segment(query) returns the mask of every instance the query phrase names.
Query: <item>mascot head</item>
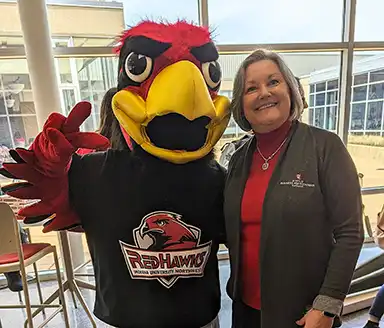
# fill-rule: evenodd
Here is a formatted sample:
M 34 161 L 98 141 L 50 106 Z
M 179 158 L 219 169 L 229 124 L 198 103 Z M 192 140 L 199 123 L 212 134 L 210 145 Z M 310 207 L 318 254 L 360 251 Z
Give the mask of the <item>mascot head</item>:
M 204 27 L 192 25 L 183 21 L 172 24 L 148 22 L 141 23 L 125 32 L 122 36 L 117 50 L 119 57 L 118 91 L 112 101 L 112 107 L 125 136 L 129 135 L 135 142 L 147 152 L 161 159 L 177 164 L 182 164 L 199 159 L 209 154 L 222 135 L 229 121 L 229 99 L 217 94 L 221 81 L 221 71 L 218 61 L 218 53 L 208 30 Z

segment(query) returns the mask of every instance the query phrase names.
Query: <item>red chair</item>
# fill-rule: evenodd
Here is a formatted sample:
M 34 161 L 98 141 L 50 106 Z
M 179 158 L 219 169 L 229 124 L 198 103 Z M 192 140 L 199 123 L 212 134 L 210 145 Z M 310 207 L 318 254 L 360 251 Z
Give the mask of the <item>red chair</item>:
M 8 204 L 0 201 L 0 273 L 4 273 L 17 271 L 21 271 L 25 301 L 25 305 L 21 304 L 13 305 L 0 305 L 0 309 L 6 309 L 25 308 L 27 313 L 27 320 L 24 325 L 30 328 L 34 328 L 33 321 L 32 308 L 39 308 L 54 307 L 58 309 L 42 323 L 39 327 L 43 327 L 58 314 L 62 311 L 66 328 L 70 328 L 60 272 L 57 254 L 56 247 L 50 244 L 44 243 L 21 244 L 19 229 L 14 213 Z M 41 304 L 32 305 L 30 301 L 26 271 L 26 267 L 32 265 L 44 257 L 49 254 L 53 254 L 59 288 L 59 297 L 62 304 L 56 305 Z

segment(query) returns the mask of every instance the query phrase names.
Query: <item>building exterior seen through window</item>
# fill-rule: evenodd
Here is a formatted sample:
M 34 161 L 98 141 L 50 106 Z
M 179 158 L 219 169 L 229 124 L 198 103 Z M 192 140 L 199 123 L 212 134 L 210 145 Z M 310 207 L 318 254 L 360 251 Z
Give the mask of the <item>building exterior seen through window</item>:
M 383 136 L 384 132 L 384 112 L 383 108 L 384 94 L 384 55 L 375 55 L 368 58 L 355 61 L 352 89 L 351 112 L 349 126 L 350 133 L 354 135 L 378 135 Z M 326 72 L 328 79 L 310 83 L 309 97 L 309 114 L 308 123 L 324 129 L 335 131 L 337 119 L 337 108 L 339 92 L 338 68 L 335 67 L 332 73 L 328 69 Z M 314 72 L 311 76 L 316 80 L 321 79 L 322 72 Z

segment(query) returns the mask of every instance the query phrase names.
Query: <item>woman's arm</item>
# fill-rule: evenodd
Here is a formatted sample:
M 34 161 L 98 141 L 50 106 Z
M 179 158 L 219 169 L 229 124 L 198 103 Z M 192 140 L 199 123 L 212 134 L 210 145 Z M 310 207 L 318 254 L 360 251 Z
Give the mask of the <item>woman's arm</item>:
M 323 284 L 320 290 L 319 295 L 314 301 L 313 308 L 319 310 L 337 314 L 341 312 L 344 300 L 348 292 L 353 274 L 362 245 L 364 238 L 364 234 L 362 222 L 362 204 L 361 193 L 357 171 L 352 159 L 344 145 L 337 135 L 329 134 L 327 138 L 323 152 L 323 156 L 320 156 L 320 182 L 323 194 L 328 217 L 333 231 L 335 243 L 329 260 L 328 267 Z

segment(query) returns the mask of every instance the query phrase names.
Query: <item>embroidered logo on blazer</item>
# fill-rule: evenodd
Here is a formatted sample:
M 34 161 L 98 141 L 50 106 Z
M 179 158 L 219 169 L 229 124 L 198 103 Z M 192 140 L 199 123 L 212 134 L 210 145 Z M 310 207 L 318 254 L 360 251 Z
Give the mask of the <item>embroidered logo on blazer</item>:
M 157 211 L 149 214 L 144 217 L 139 227 L 133 231 L 135 246 L 129 245 L 121 241 L 120 244 L 130 274 L 133 279 L 157 280 L 164 286 L 168 288 L 172 287 L 176 282 L 180 278 L 202 277 L 211 251 L 211 241 L 200 245 L 201 230 L 194 226 L 188 225 L 181 220 L 182 216 L 175 213 L 164 211 Z
M 282 181 L 281 180 L 280 185 L 290 186 L 296 188 L 314 188 L 315 186 L 315 184 L 306 182 L 303 180 L 303 177 L 301 173 L 297 173 L 295 179 L 293 179 L 290 181 Z

